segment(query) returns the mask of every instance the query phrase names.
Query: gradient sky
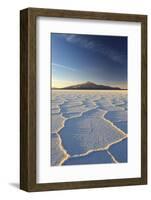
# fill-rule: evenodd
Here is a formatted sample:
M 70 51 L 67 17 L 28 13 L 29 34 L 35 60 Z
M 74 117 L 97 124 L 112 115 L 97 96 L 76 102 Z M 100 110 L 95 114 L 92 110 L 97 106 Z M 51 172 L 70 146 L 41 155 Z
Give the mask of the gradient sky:
M 79 35 L 81 34 L 69 34 L 51 33 L 51 55 L 52 77 L 52 87 L 58 87 L 56 88 L 82 83 L 89 81 L 99 84 L 103 84 L 113 86 L 117 86 L 123 88 L 127 88 L 127 37 L 113 36 Z

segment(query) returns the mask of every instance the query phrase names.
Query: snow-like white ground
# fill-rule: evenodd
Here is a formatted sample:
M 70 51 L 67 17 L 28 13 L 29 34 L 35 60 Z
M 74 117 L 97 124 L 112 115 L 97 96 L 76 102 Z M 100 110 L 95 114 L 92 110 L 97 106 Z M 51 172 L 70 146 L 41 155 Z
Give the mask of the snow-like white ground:
M 52 90 L 51 117 L 51 166 L 64 165 L 102 163 L 108 163 L 127 162 L 127 91 L 110 91 L 88 90 Z M 121 152 L 119 156 L 119 151 Z

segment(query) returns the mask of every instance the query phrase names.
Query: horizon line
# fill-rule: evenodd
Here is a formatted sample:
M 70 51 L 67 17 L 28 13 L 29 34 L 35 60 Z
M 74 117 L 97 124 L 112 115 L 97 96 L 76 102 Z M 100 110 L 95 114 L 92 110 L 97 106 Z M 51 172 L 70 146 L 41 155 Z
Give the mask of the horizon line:
M 103 84 L 98 84 L 94 82 L 90 81 L 85 81 L 85 82 L 77 84 L 72 84 L 65 87 L 50 87 L 53 89 L 71 89 L 67 87 L 71 87 L 81 85 L 88 83 L 95 84 L 96 86 L 100 86 L 111 87 L 111 90 L 113 88 L 115 90 L 114 88 L 117 88 L 117 90 L 128 90 L 128 88 L 122 88 L 119 86 L 115 86 Z M 94 89 L 96 88 L 92 88 L 90 89 L 99 90 L 98 88 Z M 80 91 L 80 89 L 83 90 L 81 89 L 85 90 L 82 88 L 78 88 Z M 104 89 L 99 89 L 102 90 Z M 74 89 L 73 87 L 72 89 Z M 77 89 L 76 87 L 75 89 Z

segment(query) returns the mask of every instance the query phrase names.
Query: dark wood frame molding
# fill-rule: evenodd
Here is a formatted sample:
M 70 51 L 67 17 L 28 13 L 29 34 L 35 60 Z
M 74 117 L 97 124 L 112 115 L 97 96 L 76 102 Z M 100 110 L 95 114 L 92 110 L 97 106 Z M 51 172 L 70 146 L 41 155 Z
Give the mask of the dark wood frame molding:
M 68 189 L 89 188 L 93 188 L 113 186 L 138 185 L 143 184 L 147 184 L 147 16 L 145 15 L 125 14 L 111 13 L 95 12 L 64 10 L 45 9 L 37 8 L 28 8 L 20 11 L 20 17 L 20 188 L 26 191 L 35 191 L 58 190 Z M 116 179 L 112 180 L 95 180 L 85 181 L 58 183 L 51 183 L 37 184 L 36 181 L 36 18 L 39 16 L 51 17 L 74 18 L 82 19 L 99 20 L 124 21 L 133 22 L 141 22 L 141 177 L 139 178 Z

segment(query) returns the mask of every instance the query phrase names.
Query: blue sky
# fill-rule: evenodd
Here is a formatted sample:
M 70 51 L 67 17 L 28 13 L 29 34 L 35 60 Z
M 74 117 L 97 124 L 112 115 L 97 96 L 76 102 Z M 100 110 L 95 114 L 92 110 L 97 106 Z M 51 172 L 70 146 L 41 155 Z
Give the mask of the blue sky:
M 127 88 L 127 37 L 111 36 L 82 35 L 78 34 L 69 34 L 51 33 L 51 56 L 52 78 L 52 87 L 64 87 L 89 81 L 94 82 L 98 84 L 104 84 L 114 86 L 118 86 L 122 88 Z

